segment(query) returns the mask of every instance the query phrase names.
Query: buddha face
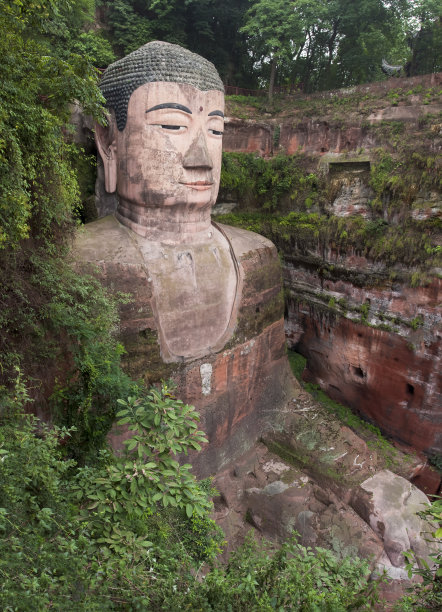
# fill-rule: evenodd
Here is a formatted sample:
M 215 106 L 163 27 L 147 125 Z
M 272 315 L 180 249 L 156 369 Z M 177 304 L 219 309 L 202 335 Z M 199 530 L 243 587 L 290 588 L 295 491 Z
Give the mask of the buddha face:
M 224 119 L 224 94 L 218 90 L 202 91 L 190 85 L 165 82 L 153 82 L 141 86 L 133 92 L 129 100 L 127 122 L 123 131 L 113 130 L 114 135 L 111 166 L 116 174 L 116 187 L 121 201 L 130 206 L 145 207 L 177 207 L 184 210 L 207 209 L 215 203 L 219 187 Z

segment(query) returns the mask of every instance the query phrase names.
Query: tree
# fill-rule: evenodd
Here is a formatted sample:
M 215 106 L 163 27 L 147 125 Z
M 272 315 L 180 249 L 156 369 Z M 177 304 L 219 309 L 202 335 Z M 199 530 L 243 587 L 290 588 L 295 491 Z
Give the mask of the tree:
M 270 73 L 270 83 L 274 80 L 277 64 L 280 82 L 300 80 L 306 91 L 346 86 L 379 78 L 384 78 L 380 69 L 382 57 L 389 57 L 391 51 L 400 55 L 399 61 L 405 61 L 406 49 L 404 34 L 404 1 L 365 0 L 355 3 L 350 0 L 257 0 L 247 14 L 247 23 L 242 29 L 248 36 L 248 44 L 255 61 L 260 63 L 261 70 L 268 64 L 272 69 Z
M 437 0 L 418 0 L 410 5 L 407 16 L 408 40 L 412 55 L 410 62 L 409 71 L 410 75 L 423 74 L 442 71 L 442 10 L 440 4 Z
M 304 39 L 303 25 L 296 10 L 296 0 L 258 0 L 248 11 L 246 17 L 246 24 L 241 28 L 241 32 L 247 34 L 249 48 L 256 62 L 268 63 L 270 67 L 269 86 L 268 94 L 270 102 L 273 96 L 273 92 L 277 68 L 284 61 L 292 61 L 302 48 Z
M 110 27 L 110 39 L 117 55 L 121 57 L 152 40 L 160 40 L 181 45 L 201 55 L 214 63 L 224 81 L 241 85 L 247 84 L 254 85 L 250 60 L 245 43 L 246 37 L 238 31 L 243 22 L 244 16 L 248 6 L 248 0 L 170 0 L 163 1 L 153 0 L 102 0 L 100 9 L 103 14 L 104 23 Z
M 31 379 L 36 408 L 40 414 L 57 413 L 78 423 L 78 446 L 86 444 L 97 446 L 102 443 L 111 422 L 117 398 L 127 385 L 127 380 L 119 368 L 121 348 L 115 338 L 117 323 L 116 304 L 96 281 L 73 270 L 67 255 L 76 224 L 75 217 L 79 202 L 79 190 L 73 162 L 81 153 L 70 140 L 70 104 L 77 99 L 86 111 L 101 121 L 104 117 L 102 96 L 96 84 L 98 75 L 89 60 L 65 48 L 60 58 L 54 25 L 71 4 L 62 0 L 42 0 L 37 3 L 18 0 L 0 0 L 0 52 L 2 59 L 0 66 L 0 238 L 0 393 L 12 386 L 17 366 Z
M 13 246 L 30 235 L 32 218 L 39 217 L 40 225 L 35 234 L 46 234 L 54 222 L 58 225 L 69 224 L 78 196 L 76 182 L 69 165 L 69 146 L 63 138 L 63 129 L 69 115 L 69 103 L 78 99 L 85 109 L 99 117 L 101 113 L 102 96 L 96 86 L 96 75 L 87 59 L 71 53 L 67 59 L 61 58 L 52 50 L 48 34 L 64 5 L 63 1 L 42 0 L 38 7 L 31 3 L 23 3 L 18 0 L 0 0 L 1 55 L 0 74 L 2 84 L 0 99 L 0 247 Z

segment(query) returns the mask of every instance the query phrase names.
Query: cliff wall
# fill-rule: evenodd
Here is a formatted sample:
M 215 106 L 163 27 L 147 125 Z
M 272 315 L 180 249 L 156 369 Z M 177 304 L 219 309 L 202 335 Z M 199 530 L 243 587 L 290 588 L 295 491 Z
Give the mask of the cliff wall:
M 352 407 L 400 442 L 435 456 L 442 454 L 441 287 L 442 186 L 440 180 L 442 140 L 441 98 L 442 73 L 413 79 L 393 79 L 377 84 L 283 100 L 276 114 L 265 113 L 251 103 L 240 106 L 234 99 L 229 108 L 236 118 L 227 122 L 225 148 L 234 155 L 226 160 L 224 188 L 219 200 L 236 204 L 235 213 L 225 220 L 264 233 L 276 243 L 283 259 L 286 294 L 286 332 L 289 345 L 308 358 L 304 378 L 321 386 L 331 397 Z M 244 181 L 242 192 L 228 174 L 233 163 L 250 172 L 247 185 Z M 265 157 L 273 170 L 273 181 L 262 182 L 265 171 L 256 156 Z M 285 155 L 290 170 L 280 171 Z M 295 180 L 295 168 L 302 170 Z

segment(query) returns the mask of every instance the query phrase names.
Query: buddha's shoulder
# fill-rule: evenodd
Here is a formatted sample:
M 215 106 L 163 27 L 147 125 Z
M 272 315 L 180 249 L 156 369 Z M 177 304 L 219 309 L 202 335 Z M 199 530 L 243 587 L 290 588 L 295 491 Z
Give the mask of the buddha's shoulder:
M 240 259 L 246 259 L 256 251 L 265 252 L 269 255 L 276 257 L 277 253 L 276 248 L 272 242 L 263 236 L 251 231 L 240 228 L 217 223 L 216 226 L 221 229 L 221 230 L 228 239 L 237 258 Z
M 130 236 L 130 232 L 126 227 L 119 223 L 113 214 L 84 225 L 79 229 L 73 247 L 73 252 L 74 258 L 80 262 L 85 262 L 97 264 L 101 262 L 109 262 L 124 264 L 137 264 L 143 261 L 135 242 Z

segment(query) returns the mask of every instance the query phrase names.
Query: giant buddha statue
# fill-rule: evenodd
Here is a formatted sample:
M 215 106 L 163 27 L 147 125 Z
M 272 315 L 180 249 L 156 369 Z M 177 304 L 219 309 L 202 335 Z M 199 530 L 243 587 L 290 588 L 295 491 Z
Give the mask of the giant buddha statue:
M 151 384 L 165 378 L 173 378 L 178 386 L 177 395 L 200 410 L 209 445 L 193 462 L 200 477 L 221 468 L 253 444 L 291 393 L 292 382 L 285 353 L 281 275 L 276 249 L 270 241 L 254 233 L 212 222 L 211 213 L 219 189 L 224 121 L 224 88 L 215 67 L 205 59 L 176 45 L 157 41 L 149 43 L 108 67 L 100 84 L 110 114 L 107 127 L 96 125 L 96 143 L 104 165 L 106 191 L 118 193 L 117 213 L 86 225 L 76 241 L 75 254 L 83 265 L 91 264 L 107 286 L 116 291 L 129 293 L 133 298 L 121 309 L 121 338 L 126 350 L 124 366 L 130 374 Z

